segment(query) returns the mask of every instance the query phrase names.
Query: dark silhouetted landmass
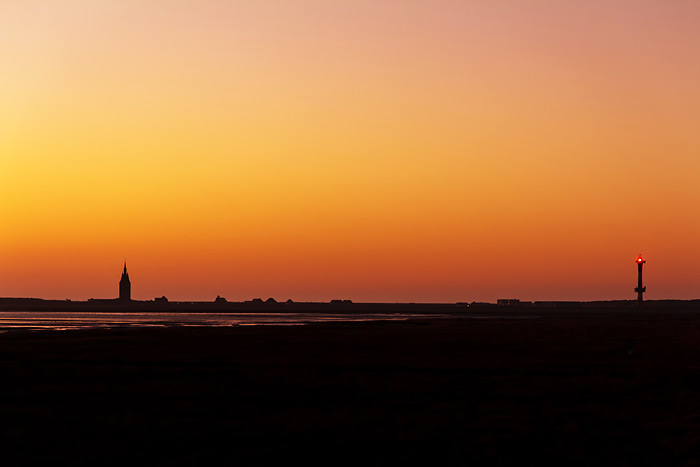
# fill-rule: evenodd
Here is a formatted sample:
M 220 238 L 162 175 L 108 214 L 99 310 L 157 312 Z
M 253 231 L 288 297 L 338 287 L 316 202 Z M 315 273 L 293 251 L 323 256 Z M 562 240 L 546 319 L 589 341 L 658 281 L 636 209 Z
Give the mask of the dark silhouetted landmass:
M 529 461 L 561 465 L 690 465 L 700 457 L 700 318 L 696 302 L 646 302 L 642 312 L 627 303 L 596 308 L 574 305 L 567 308 L 482 306 L 452 318 L 422 318 L 402 322 L 342 323 L 284 327 L 170 328 L 112 329 L 51 332 L 10 332 L 0 335 L 0 439 L 4 460 L 20 454 L 25 461 L 83 460 L 93 463 L 190 463 L 354 465 L 476 465 L 525 464 Z

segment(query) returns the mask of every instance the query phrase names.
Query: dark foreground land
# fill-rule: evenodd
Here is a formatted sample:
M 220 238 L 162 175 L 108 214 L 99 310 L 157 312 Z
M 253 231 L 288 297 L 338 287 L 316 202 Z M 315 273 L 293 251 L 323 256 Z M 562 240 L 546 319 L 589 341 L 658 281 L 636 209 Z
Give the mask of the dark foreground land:
M 536 311 L 486 319 L 458 318 L 389 322 L 273 327 L 133 329 L 50 332 L 12 332 L 0 335 L 0 455 L 5 462 L 67 459 L 94 463 L 193 463 L 199 460 L 229 464 L 307 463 L 320 465 L 353 464 L 498 464 L 539 460 L 549 464 L 624 465 L 694 465 L 700 458 L 700 314 L 685 312 L 638 313 L 634 310 L 560 313 Z

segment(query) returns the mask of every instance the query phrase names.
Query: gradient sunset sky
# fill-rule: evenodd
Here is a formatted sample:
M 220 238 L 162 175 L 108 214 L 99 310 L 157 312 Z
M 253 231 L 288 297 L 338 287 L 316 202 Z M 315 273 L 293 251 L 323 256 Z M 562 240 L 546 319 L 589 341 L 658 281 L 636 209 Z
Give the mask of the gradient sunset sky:
M 134 299 L 213 300 L 218 293 L 230 300 L 264 299 L 447 302 L 462 301 L 635 299 L 637 253 L 646 255 L 647 298 L 700 298 L 700 1 L 257 0 L 253 1 L 175 0 L 3 0 L 0 4 L 0 296 L 85 299 L 115 297 L 124 259 L 128 261 Z

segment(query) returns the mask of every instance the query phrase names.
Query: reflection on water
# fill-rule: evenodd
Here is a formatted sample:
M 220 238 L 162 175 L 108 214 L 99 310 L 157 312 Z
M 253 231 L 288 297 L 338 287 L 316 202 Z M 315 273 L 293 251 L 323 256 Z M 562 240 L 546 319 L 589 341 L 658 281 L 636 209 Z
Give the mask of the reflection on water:
M 279 325 L 299 325 L 323 322 L 347 322 L 389 320 L 395 321 L 423 317 L 428 315 L 406 314 L 361 314 L 355 315 L 345 314 L 307 313 L 234 313 L 230 314 L 218 313 L 152 313 L 126 312 L 122 313 L 66 312 L 33 312 L 29 311 L 19 312 L 0 312 L 0 333 L 13 329 L 36 330 L 58 330 L 136 327 L 209 326 Z

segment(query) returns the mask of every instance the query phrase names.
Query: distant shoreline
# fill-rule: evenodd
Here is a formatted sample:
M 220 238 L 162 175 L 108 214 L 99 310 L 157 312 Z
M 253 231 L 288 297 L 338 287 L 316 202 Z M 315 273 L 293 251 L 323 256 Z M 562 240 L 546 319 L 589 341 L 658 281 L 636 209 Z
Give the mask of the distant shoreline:
M 527 312 L 531 310 L 550 310 L 565 311 L 588 310 L 681 310 L 685 311 L 696 310 L 700 311 L 700 299 L 686 300 L 677 300 L 673 299 L 645 301 L 642 307 L 638 307 L 635 300 L 579 301 L 527 301 L 508 300 L 501 303 L 472 302 L 444 303 L 355 303 L 349 300 L 334 300 L 330 302 L 295 302 L 290 300 L 283 302 L 257 299 L 241 302 L 230 302 L 222 299 L 215 301 L 170 301 L 166 299 L 146 300 L 92 299 L 85 301 L 59 300 L 48 300 L 36 298 L 0 298 L 0 311 L 124 312 L 211 313 L 330 313 L 337 314 L 350 313 L 354 314 L 371 313 L 438 314 L 460 314 L 472 311 Z

